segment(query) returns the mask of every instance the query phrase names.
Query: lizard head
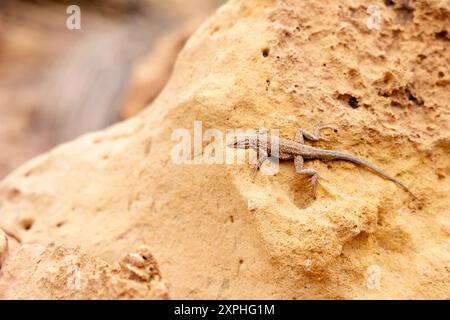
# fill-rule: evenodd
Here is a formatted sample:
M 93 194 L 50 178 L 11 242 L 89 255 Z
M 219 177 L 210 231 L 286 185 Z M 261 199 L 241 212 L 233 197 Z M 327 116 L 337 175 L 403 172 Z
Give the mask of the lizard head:
M 231 141 L 227 143 L 227 146 L 232 148 L 245 149 L 249 149 L 251 146 L 251 140 L 249 136 L 243 135 L 241 136 L 236 136 L 232 137 Z
M 229 147 L 241 149 L 249 149 L 251 148 L 256 150 L 258 149 L 260 144 L 261 144 L 261 141 L 266 142 L 264 145 L 267 145 L 267 139 L 266 132 L 268 131 L 264 131 L 260 130 L 259 133 L 252 132 L 248 132 L 245 134 L 239 134 L 232 137 L 231 136 L 231 141 L 227 143 L 228 148 Z

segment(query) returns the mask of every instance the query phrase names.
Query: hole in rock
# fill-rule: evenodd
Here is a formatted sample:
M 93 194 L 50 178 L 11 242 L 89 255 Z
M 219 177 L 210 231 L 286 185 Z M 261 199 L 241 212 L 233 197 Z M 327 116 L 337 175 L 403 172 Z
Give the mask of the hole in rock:
M 20 223 L 21 227 L 25 230 L 30 230 L 32 227 L 34 223 L 34 220 L 30 218 L 25 218 L 27 219 L 23 219 Z
M 353 108 L 355 109 L 359 107 L 359 103 L 357 98 L 352 96 L 350 96 L 348 100 L 348 104 Z
M 450 38 L 448 38 L 448 34 L 447 30 L 442 30 L 442 31 L 435 33 L 435 38 L 441 40 L 448 40 L 446 41 L 450 40 Z

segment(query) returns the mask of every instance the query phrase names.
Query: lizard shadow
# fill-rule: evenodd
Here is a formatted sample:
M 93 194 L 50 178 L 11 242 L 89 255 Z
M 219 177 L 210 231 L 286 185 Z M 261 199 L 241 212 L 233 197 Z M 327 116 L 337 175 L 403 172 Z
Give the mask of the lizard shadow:
M 290 196 L 294 205 L 300 209 L 304 209 L 308 207 L 316 200 L 316 196 L 313 192 L 309 182 L 309 178 L 304 176 L 297 176 L 299 175 L 293 177 L 289 190 Z
M 304 175 L 300 175 L 296 172 L 295 168 L 292 164 L 292 160 L 279 160 L 281 167 L 285 167 L 283 174 L 290 180 L 286 182 L 289 186 L 289 197 L 295 206 L 300 209 L 304 209 L 312 205 L 313 202 L 317 200 L 317 195 L 319 191 L 323 189 L 320 179 L 317 183 L 315 192 L 311 184 L 310 177 Z

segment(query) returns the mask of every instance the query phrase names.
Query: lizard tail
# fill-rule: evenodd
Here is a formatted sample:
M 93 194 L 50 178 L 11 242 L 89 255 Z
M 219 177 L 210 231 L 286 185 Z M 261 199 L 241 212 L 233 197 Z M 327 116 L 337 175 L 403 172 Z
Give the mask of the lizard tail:
M 334 151 L 326 150 L 326 155 L 323 160 L 341 160 L 353 163 L 360 166 L 364 167 L 368 169 L 374 173 L 394 183 L 401 188 L 411 195 L 414 199 L 418 199 L 416 195 L 405 185 L 400 181 L 384 172 L 384 171 L 372 164 L 349 154 Z

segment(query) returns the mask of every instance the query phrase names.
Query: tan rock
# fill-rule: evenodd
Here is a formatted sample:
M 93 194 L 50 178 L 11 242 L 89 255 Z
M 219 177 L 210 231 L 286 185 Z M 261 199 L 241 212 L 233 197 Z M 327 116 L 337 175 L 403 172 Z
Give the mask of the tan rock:
M 146 259 L 144 263 L 131 267 L 136 261 L 129 261 L 128 256 L 123 258 L 123 262 L 111 265 L 101 260 L 90 257 L 78 249 L 70 249 L 59 246 L 24 245 L 7 262 L 1 272 L 0 281 L 0 299 L 164 299 L 168 298 L 168 292 L 157 271 L 158 267 L 153 257 L 148 253 L 148 249 L 144 249 L 145 254 L 135 253 L 130 254 L 137 260 Z M 130 273 L 129 268 L 139 269 L 142 274 L 149 275 L 142 278 L 136 278 Z
M 9 249 L 8 244 L 8 240 L 6 235 L 0 228 L 0 270 L 4 261 L 5 261 L 8 254 Z
M 348 298 L 449 298 L 449 289 L 450 181 L 449 104 L 448 42 L 442 36 L 450 16 L 450 4 L 440 1 L 422 1 L 399 18 L 404 9 L 380 4 L 381 29 L 370 29 L 367 24 L 369 1 L 255 1 L 234 0 L 225 5 L 196 32 L 180 55 L 171 80 L 152 106 L 138 116 L 104 131 L 84 136 L 31 161 L 6 178 L 0 186 L 0 225 L 18 234 L 23 243 L 55 243 L 70 247 L 79 246 L 90 255 L 112 263 L 140 244 L 147 244 L 157 260 L 173 298 Z M 280 130 L 282 136 L 292 138 L 299 126 L 309 130 L 320 120 L 338 127 L 338 132 L 326 134 L 330 141 L 314 144 L 319 147 L 348 151 L 372 162 L 403 181 L 420 197 L 417 203 L 395 185 L 351 164 L 312 162 L 306 166 L 317 168 L 327 181 L 322 181 L 315 200 L 310 193 L 306 181 L 295 173 L 292 162 L 282 163 L 276 176 L 253 175 L 253 167 L 249 165 L 177 165 L 171 159 L 171 151 L 178 142 L 170 139 L 175 128 L 187 128 L 192 134 L 194 121 L 203 121 L 203 130 L 264 127 Z M 18 297 L 27 292 L 29 284 L 16 285 Z

